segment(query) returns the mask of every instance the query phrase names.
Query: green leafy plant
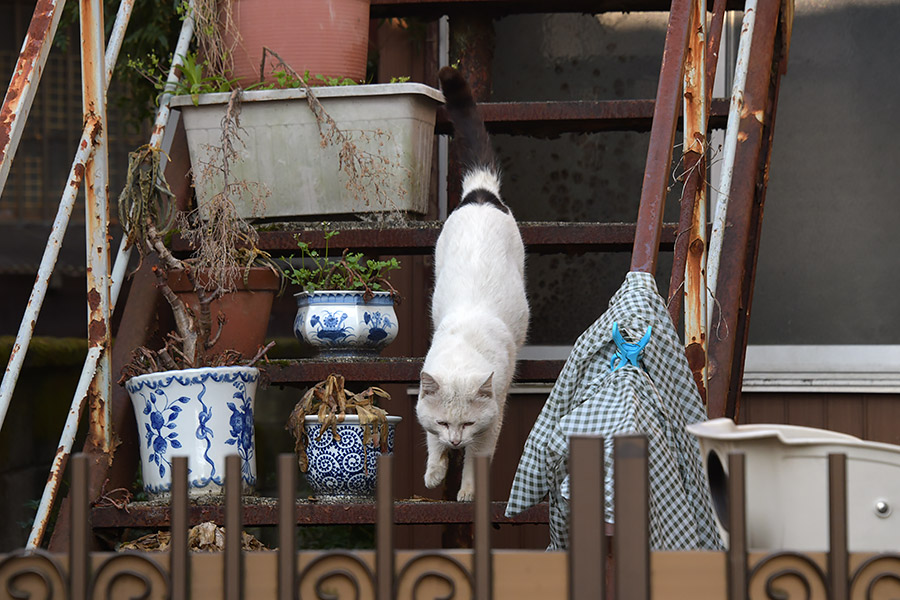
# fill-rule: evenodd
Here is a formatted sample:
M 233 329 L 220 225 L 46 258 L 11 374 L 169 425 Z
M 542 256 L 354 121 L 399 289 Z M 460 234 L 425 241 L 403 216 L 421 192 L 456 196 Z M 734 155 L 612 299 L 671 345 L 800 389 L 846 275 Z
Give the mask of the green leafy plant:
M 276 85 L 269 86 L 273 88 L 289 88 L 311 86 L 326 86 L 330 87 L 339 86 L 349 86 L 358 85 L 360 83 L 350 78 L 342 78 L 325 76 L 320 74 L 315 75 L 311 74 L 308 70 L 303 73 L 302 77 L 298 77 L 289 70 L 283 68 L 272 71 L 272 74 L 276 80 Z
M 183 57 L 180 69 L 181 77 L 170 90 L 173 95 L 190 95 L 195 106 L 200 94 L 230 92 L 238 87 L 238 79 L 219 74 L 212 68 L 208 59 L 199 60 L 197 54 L 189 51 Z M 259 82 L 246 87 L 245 91 L 261 89 L 283 89 L 312 86 L 345 86 L 358 85 L 358 81 L 348 78 L 340 78 L 311 73 L 307 71 L 300 77 L 291 71 L 283 68 L 272 71 L 276 83 Z M 127 66 L 139 74 L 157 89 L 157 101 L 166 89 L 167 69 L 153 51 L 142 57 L 128 59 Z M 408 77 L 392 78 L 391 84 L 409 81 Z
M 347 413 L 359 415 L 359 423 L 363 428 L 363 452 L 373 440 L 381 447 L 382 453 L 387 451 L 388 432 L 387 415 L 386 411 L 375 404 L 378 399 L 390 400 L 390 394 L 378 387 L 369 387 L 365 391 L 355 394 L 344 388 L 345 378 L 338 374 L 330 374 L 327 378 L 309 389 L 295 406 L 288 420 L 286 428 L 295 439 L 295 447 L 301 472 L 306 472 L 308 468 L 308 458 L 306 450 L 309 441 L 305 426 L 305 416 L 316 415 L 321 426 L 315 440 L 319 440 L 330 430 L 335 441 L 341 440 L 336 426 L 343 421 Z M 364 460 L 363 464 L 367 465 L 368 461 Z
M 199 94 L 226 92 L 232 91 L 237 86 L 237 79 L 229 79 L 221 75 L 211 74 L 208 60 L 198 61 L 197 55 L 193 52 L 188 52 L 183 57 L 180 69 L 181 78 L 169 89 L 173 95 L 190 95 L 194 104 L 198 105 Z M 137 59 L 129 58 L 127 63 L 130 68 L 139 73 L 154 86 L 158 93 L 157 102 L 167 86 L 166 78 L 167 70 L 155 53 L 151 53 L 146 56 Z M 254 85 L 247 89 L 254 89 L 261 86 Z
M 389 272 L 400 268 L 400 264 L 395 257 L 385 260 L 366 259 L 363 253 L 352 253 L 346 248 L 338 259 L 329 256 L 330 240 L 339 233 L 334 230 L 328 230 L 327 225 L 324 233 L 325 247 L 322 253 L 310 247 L 298 234 L 294 236 L 301 253 L 300 259 L 302 263 L 299 267 L 294 265 L 293 254 L 285 262 L 284 276 L 286 280 L 308 292 L 323 290 L 362 290 L 366 299 L 370 298 L 376 291 L 389 291 L 397 303 L 400 295 L 389 282 Z

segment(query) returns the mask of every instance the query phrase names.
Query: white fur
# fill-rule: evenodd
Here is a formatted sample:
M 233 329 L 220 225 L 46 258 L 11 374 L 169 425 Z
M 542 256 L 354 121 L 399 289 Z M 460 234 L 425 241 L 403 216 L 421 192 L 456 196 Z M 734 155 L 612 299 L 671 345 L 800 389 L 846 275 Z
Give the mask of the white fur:
M 448 448 L 465 448 L 465 458 L 458 500 L 467 501 L 474 497 L 474 455 L 482 453 L 493 454 L 501 428 L 505 402 L 514 371 L 517 354 L 525 339 L 529 316 L 524 277 L 524 248 L 514 217 L 492 205 L 467 204 L 454 211 L 445 223 L 435 249 L 435 286 L 432 304 L 433 340 L 424 363 L 417 410 L 418 419 L 427 433 L 428 457 L 425 476 L 426 487 L 433 488 L 440 484 L 446 475 Z M 484 169 L 466 176 L 463 193 L 481 187 L 499 196 L 499 182 L 496 175 Z
M 472 190 L 483 189 L 489 191 L 499 198 L 500 196 L 500 183 L 498 175 L 494 171 L 484 168 L 479 168 L 467 172 L 463 178 L 461 198 L 465 198 Z

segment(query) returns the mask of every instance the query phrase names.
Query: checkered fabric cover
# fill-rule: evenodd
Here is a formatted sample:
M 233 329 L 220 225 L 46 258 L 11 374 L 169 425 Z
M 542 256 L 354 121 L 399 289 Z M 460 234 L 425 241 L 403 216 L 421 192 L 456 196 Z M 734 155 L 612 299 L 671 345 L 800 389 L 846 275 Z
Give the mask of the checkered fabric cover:
M 569 484 L 567 468 L 569 435 L 594 434 L 605 437 L 605 520 L 613 523 L 613 435 L 640 432 L 649 435 L 650 465 L 650 543 L 653 550 L 716 549 L 723 547 L 712 517 L 711 504 L 697 440 L 685 432 L 686 425 L 707 419 L 680 342 L 651 274 L 632 271 L 610 302 L 609 309 L 579 337 L 527 440 L 511 490 L 506 512 L 510 517 L 541 501 L 549 492 L 551 549 L 565 549 L 568 545 Z M 617 322 L 626 341 L 636 342 L 652 324 L 652 336 L 643 353 L 644 370 L 628 364 L 611 373 L 610 362 L 617 350 L 612 338 L 612 323 Z

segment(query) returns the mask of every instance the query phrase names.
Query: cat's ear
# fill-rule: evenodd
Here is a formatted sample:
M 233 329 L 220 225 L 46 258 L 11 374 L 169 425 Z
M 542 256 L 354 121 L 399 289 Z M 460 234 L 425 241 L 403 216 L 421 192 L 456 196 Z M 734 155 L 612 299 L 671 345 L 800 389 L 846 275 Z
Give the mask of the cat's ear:
M 440 390 L 440 386 L 436 380 L 429 374 L 423 371 L 420 378 L 421 386 L 421 390 L 424 395 L 431 395 L 435 394 Z
M 493 398 L 493 388 L 492 386 L 493 372 L 492 372 L 478 390 L 476 394 L 477 397 L 486 398 Z

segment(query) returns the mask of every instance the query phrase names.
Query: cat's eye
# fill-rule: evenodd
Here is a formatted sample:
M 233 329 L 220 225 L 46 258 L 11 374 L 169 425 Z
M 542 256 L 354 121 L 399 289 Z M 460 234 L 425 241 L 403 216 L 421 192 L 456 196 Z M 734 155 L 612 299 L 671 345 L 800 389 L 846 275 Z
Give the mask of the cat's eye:
M 448 427 L 448 423 L 444 421 L 437 421 L 437 424 L 444 427 Z
M 465 422 L 464 424 L 463 422 L 463 427 L 466 427 L 471 426 L 475 424 L 474 422 Z

